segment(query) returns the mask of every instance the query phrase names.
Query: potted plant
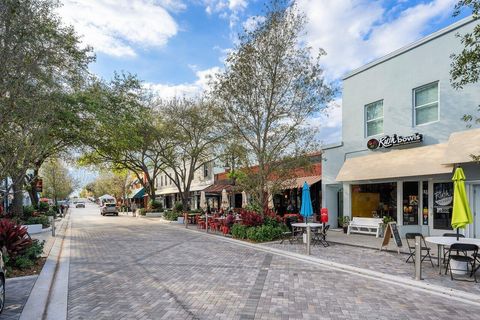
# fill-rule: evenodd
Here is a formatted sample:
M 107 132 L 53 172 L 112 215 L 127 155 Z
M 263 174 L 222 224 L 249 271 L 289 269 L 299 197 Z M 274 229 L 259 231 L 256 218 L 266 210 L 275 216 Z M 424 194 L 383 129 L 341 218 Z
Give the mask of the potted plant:
M 344 233 L 347 233 L 348 229 L 348 226 L 350 222 L 350 217 L 348 216 L 343 216 L 339 218 L 339 220 L 343 228 Z

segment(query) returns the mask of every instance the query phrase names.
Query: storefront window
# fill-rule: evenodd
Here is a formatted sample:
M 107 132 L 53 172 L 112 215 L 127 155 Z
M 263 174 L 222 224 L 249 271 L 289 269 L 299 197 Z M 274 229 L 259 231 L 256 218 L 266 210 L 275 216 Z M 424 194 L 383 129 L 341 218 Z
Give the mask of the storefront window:
M 396 207 L 397 192 L 396 183 L 382 183 L 378 184 L 372 184 L 352 185 L 352 217 L 376 217 L 381 218 L 385 216 L 388 216 L 396 220 L 396 216 L 397 206 Z
M 403 185 L 403 225 L 418 225 L 418 210 L 419 200 L 418 193 L 419 187 L 418 182 L 404 182 Z
M 422 216 L 422 224 L 424 225 L 428 225 L 429 210 L 428 207 L 429 203 L 428 188 L 428 182 L 424 181 L 423 183 L 422 190 L 423 198 L 422 203 L 423 201 Z
M 451 223 L 453 204 L 453 182 L 446 182 L 444 183 L 434 183 L 434 194 L 433 219 L 434 217 L 433 225 L 434 229 L 452 230 Z

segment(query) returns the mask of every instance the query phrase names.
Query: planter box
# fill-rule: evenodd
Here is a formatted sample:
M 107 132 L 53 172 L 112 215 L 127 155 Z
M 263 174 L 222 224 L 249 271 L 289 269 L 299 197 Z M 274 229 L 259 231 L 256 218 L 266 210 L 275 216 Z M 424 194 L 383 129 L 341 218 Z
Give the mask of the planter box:
M 34 234 L 41 233 L 43 231 L 42 226 L 42 224 L 34 224 L 30 225 L 25 225 L 29 234 Z
M 177 220 L 178 223 L 183 224 L 184 222 L 184 218 L 182 217 L 178 217 Z
M 163 217 L 163 212 L 147 212 L 146 215 L 146 217 Z

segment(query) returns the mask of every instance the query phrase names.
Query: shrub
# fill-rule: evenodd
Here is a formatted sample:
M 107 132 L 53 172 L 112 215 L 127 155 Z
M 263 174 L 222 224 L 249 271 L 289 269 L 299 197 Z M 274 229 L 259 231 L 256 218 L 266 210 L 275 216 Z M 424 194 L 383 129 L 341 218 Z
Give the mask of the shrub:
M 149 209 L 154 210 L 151 212 L 156 212 L 163 211 L 163 206 L 162 202 L 155 200 L 150 200 L 149 205 L 148 204 Z
M 260 242 L 271 241 L 276 239 L 280 237 L 284 231 L 284 228 L 280 226 L 276 227 L 275 227 L 268 225 L 263 225 L 261 226 L 260 226 L 248 228 L 247 233 L 247 237 L 248 239 L 256 242 Z
M 0 246 L 5 253 L 5 250 L 10 259 L 14 259 L 18 255 L 22 253 L 32 244 L 32 240 L 29 238 L 26 227 L 16 223 L 8 219 L 2 219 L 0 222 Z
M 262 225 L 263 223 L 263 219 L 261 215 L 253 211 L 242 210 L 240 213 L 242 218 L 242 224 L 243 224 L 250 227 Z
M 51 210 L 49 210 L 43 214 L 46 216 L 53 216 L 55 219 L 57 216 L 57 212 L 54 212 L 56 211 L 49 209 Z
M 176 221 L 178 217 L 180 217 L 183 215 L 179 212 L 171 211 L 165 211 L 163 215 L 164 219 L 168 220 L 169 221 Z
M 247 231 L 249 228 L 250 227 L 240 224 L 234 224 L 231 229 L 231 233 L 233 238 L 242 239 L 246 239 L 247 237 Z
M 39 202 L 38 206 L 38 210 L 42 212 L 45 212 L 49 210 L 49 204 L 45 202 Z
M 42 215 L 41 216 L 33 217 L 28 218 L 25 222 L 25 224 L 42 224 L 42 228 L 46 228 L 50 226 L 50 222 L 48 216 Z
M 32 217 L 34 215 L 35 209 L 33 206 L 24 206 L 23 209 L 23 216 L 26 218 Z
M 40 242 L 38 240 L 34 240 L 30 246 L 20 255 L 13 259 L 9 259 L 6 263 L 7 267 L 16 267 L 20 269 L 25 269 L 33 267 L 35 263 L 42 254 L 43 253 L 44 241 Z
M 146 210 L 144 208 L 140 208 L 139 210 L 138 208 L 138 212 L 141 216 L 145 216 L 146 214 Z
M 174 212 L 182 212 L 184 208 L 183 209 L 183 204 L 180 202 L 176 202 L 173 209 Z

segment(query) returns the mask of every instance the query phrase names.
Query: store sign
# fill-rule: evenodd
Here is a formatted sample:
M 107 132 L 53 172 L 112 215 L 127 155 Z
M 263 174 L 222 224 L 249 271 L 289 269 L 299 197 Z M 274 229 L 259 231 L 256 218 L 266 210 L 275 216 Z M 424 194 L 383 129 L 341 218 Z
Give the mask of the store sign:
M 382 137 L 378 139 L 374 138 L 369 140 L 367 144 L 368 149 L 373 150 L 380 148 L 389 148 L 393 147 L 406 145 L 410 144 L 419 143 L 423 141 L 423 135 L 419 133 L 415 133 L 415 134 L 407 136 L 402 136 L 395 134 L 391 136 L 387 135 Z

